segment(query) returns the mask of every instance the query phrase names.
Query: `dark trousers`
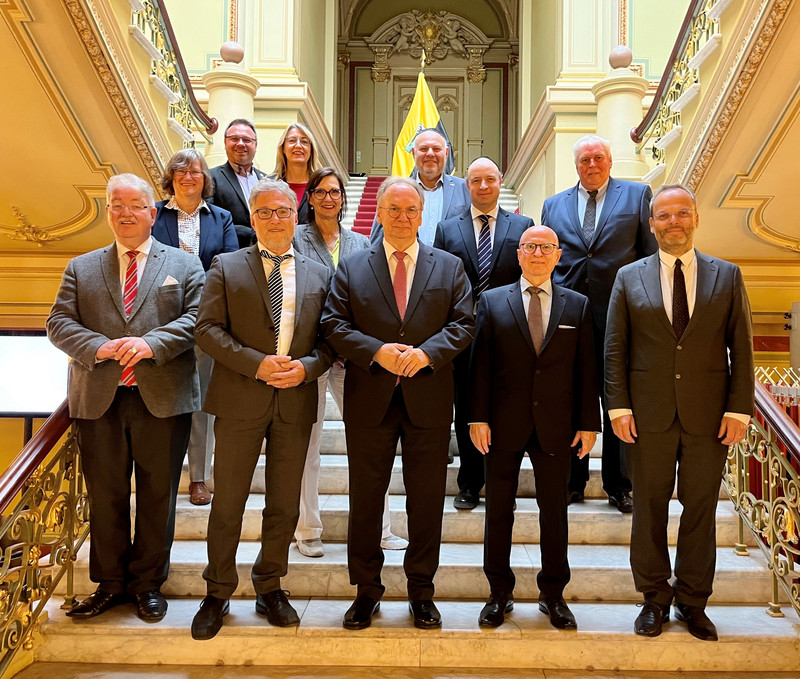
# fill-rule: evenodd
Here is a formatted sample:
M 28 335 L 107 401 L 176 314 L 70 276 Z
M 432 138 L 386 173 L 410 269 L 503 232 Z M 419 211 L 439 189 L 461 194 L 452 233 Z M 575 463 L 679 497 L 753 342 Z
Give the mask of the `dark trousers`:
M 539 511 L 540 543 L 542 567 L 536 577 L 541 599 L 551 600 L 560 598 L 570 578 L 568 559 L 567 481 L 570 467 L 568 455 L 549 455 L 543 452 L 534 433 L 526 446 L 533 467 Z M 505 451 L 492 448 L 486 456 L 486 510 L 484 544 L 484 571 L 489 582 L 491 594 L 500 596 L 512 595 L 515 584 L 515 577 L 510 565 L 514 516 L 513 506 L 516 496 L 520 468 L 525 450 Z
M 227 417 L 216 417 L 214 429 L 216 440 L 214 474 L 214 492 L 208 526 L 207 549 L 209 562 L 203 574 L 209 595 L 228 600 L 233 595 L 238 585 L 236 554 L 240 539 L 244 512 L 263 439 L 267 439 L 265 454 L 265 507 L 262 513 L 261 547 L 252 569 L 252 580 L 256 594 L 264 594 L 280 588 L 280 578 L 286 575 L 288 568 L 288 552 L 299 515 L 300 486 L 312 425 L 288 424 L 279 419 L 277 402 L 274 398 L 266 416 L 252 420 L 240 420 Z
M 90 543 L 90 578 L 104 591 L 116 594 L 127 592 L 132 595 L 159 588 L 167 578 L 174 532 L 176 499 L 182 463 L 187 447 L 191 424 L 191 413 L 158 419 L 148 411 L 136 387 L 119 387 L 110 408 L 97 420 L 77 419 L 77 437 L 89 499 L 91 536 Z M 131 540 L 131 473 L 136 483 L 136 508 L 133 540 Z
M 604 339 L 605 329 L 593 324 L 594 344 L 596 364 L 598 372 L 598 384 L 601 391 L 601 400 L 603 419 L 602 442 L 602 476 L 603 488 L 607 495 L 615 495 L 623 491 L 630 492 L 632 488 L 631 481 L 629 477 L 623 443 L 614 433 L 611 424 L 605 405 L 604 378 Z M 577 447 L 572 455 L 569 488 L 570 492 L 579 492 L 583 493 L 589 478 L 589 467 L 590 455 L 586 456 L 582 459 L 577 456 Z
M 639 431 L 637 442 L 627 446 L 628 463 L 636 489 L 632 525 L 630 559 L 636 588 L 647 599 L 666 606 L 670 601 L 703 607 L 711 593 L 715 569 L 716 543 L 715 514 L 727 449 L 715 436 L 695 436 L 684 431 L 677 418 L 667 431 L 655 433 Z M 675 487 L 676 475 L 678 499 L 682 506 L 675 564 L 675 583 L 670 585 L 671 570 L 667 542 L 668 507 Z
M 400 388 L 396 388 L 383 421 L 376 427 L 353 426 L 345 421 L 349 474 L 349 492 L 350 502 L 347 551 L 350 582 L 358 587 L 358 594 L 380 599 L 385 589 L 380 578 L 384 557 L 380 544 L 384 497 L 389 484 L 398 441 L 402 441 L 402 463 L 406 497 L 409 545 L 405 553 L 404 564 L 409 600 L 432 599 L 434 592 L 433 578 L 438 567 L 447 467 L 447 457 L 450 428 L 449 421 L 434 428 L 418 428 L 409 419 Z
M 484 456 L 473 446 L 469 433 L 469 400 L 470 396 L 469 371 L 470 350 L 468 348 L 456 356 L 453 362 L 454 370 L 454 403 L 455 417 L 454 421 L 456 438 L 459 451 L 459 468 L 457 479 L 459 490 L 468 490 L 477 495 L 481 492 L 485 483 Z

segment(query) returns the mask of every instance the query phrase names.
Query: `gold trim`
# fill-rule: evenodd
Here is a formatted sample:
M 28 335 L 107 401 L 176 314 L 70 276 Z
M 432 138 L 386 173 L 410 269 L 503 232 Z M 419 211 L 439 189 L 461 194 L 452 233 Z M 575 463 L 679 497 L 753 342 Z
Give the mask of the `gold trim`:
M 619 0 L 618 19 L 618 45 L 623 45 L 628 46 L 628 0 Z

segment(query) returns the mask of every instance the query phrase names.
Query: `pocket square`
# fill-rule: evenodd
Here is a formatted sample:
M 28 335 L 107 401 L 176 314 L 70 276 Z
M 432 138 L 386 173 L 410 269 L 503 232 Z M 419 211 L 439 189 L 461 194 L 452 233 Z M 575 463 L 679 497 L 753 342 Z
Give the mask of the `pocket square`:
M 558 328 L 561 329 L 575 329 L 575 326 L 569 325 L 559 325 Z
M 164 286 L 172 285 L 176 285 L 179 283 L 178 282 L 175 278 L 170 275 L 168 275 L 162 284 L 162 288 Z

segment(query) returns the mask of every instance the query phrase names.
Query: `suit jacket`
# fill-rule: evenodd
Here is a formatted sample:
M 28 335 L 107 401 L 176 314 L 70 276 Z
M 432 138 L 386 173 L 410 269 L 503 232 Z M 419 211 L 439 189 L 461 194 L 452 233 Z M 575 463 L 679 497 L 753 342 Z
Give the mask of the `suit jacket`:
M 326 266 L 333 272 L 336 268 L 329 250 L 316 224 L 312 222 L 308 224 L 299 224 L 296 228 L 293 243 L 295 250 L 312 259 Z M 369 248 L 369 241 L 365 236 L 346 228 L 340 227 L 339 261 L 352 252 Z
M 254 233 L 250 223 L 250 215 L 248 199 L 244 194 L 235 172 L 229 161 L 210 170 L 214 183 L 215 191 L 209 202 L 231 213 L 238 239 L 240 248 L 248 247 L 251 243 Z M 254 167 L 254 172 L 259 180 L 267 175 Z
M 583 295 L 553 284 L 551 310 L 541 352 L 537 358 L 531 338 L 519 280 L 509 285 L 486 291 L 479 300 L 476 333 L 470 360 L 470 381 L 472 392 L 470 403 L 469 422 L 487 422 L 491 430 L 492 447 L 499 450 L 517 451 L 523 449 L 535 430 L 543 451 L 549 454 L 570 455 L 570 445 L 577 431 L 599 431 L 601 427 L 597 378 L 594 355 L 593 334 L 588 301 Z
M 442 206 L 441 221 L 461 215 L 471 205 L 471 199 L 465 179 L 443 173 L 442 178 Z M 383 240 L 383 226 L 377 222 L 377 212 L 373 222 L 370 238 L 370 243 L 375 244 Z M 412 174 L 412 178 L 416 179 L 417 173 L 416 168 Z
M 136 297 L 130 317 L 125 315 L 116 243 L 72 259 L 67 266 L 53 307 L 47 320 L 48 335 L 53 344 L 70 356 L 68 397 L 70 417 L 84 419 L 98 419 L 105 413 L 114 399 L 122 371 L 121 365 L 115 360 L 96 362 L 96 352 L 107 340 L 128 336 L 141 336 L 153 350 L 154 358 L 141 360 L 133 369 L 144 404 L 154 416 L 162 418 L 200 410 L 200 387 L 195 364 L 193 331 L 204 278 L 201 264 L 194 255 L 153 241 L 144 269 L 141 273 Z M 167 284 L 169 276 L 178 282 Z
M 232 252 L 239 248 L 237 236 L 230 212 L 207 202 L 207 208 L 200 209 L 200 232 L 199 255 L 204 270 L 208 271 L 214 256 L 223 252 Z M 177 215 L 176 210 L 164 207 L 170 201 L 160 201 L 155 204 L 158 210 L 152 232 L 153 237 L 160 242 L 180 249 Z
M 255 378 L 258 368 L 265 355 L 275 355 L 276 338 L 268 287 L 257 245 L 231 253 L 219 255 L 214 261 L 208 275 L 198 314 L 195 334 L 199 347 L 215 360 L 204 408 L 207 413 L 238 419 L 263 418 L 273 398 L 277 399 L 279 413 L 282 421 L 293 424 L 311 424 L 316 421 L 317 397 L 316 379 L 330 367 L 332 354 L 321 338 L 319 331 L 319 319 L 330 279 L 330 272 L 322 265 L 296 252 L 296 296 L 295 325 L 289 355 L 301 361 L 306 371 L 306 381 L 294 388 L 276 389 Z
M 418 427 L 437 427 L 452 421 L 453 393 L 452 359 L 471 342 L 474 325 L 470 288 L 461 261 L 448 253 L 421 244 L 405 316 L 401 319 L 396 303 L 383 242 L 352 254 L 341 260 L 332 282 L 322 319 L 322 327 L 327 340 L 336 352 L 348 360 L 344 391 L 344 421 L 355 426 L 377 426 L 382 421 L 394 393 L 396 377 L 372 360 L 375 353 L 384 343 L 398 342 L 421 348 L 431 359 L 432 365 L 420 371 L 412 378 L 401 378 L 400 382 L 409 418 Z
M 553 276 L 555 282 L 587 296 L 590 300 L 593 319 L 597 327 L 605 329 L 608 302 L 616 274 L 620 267 L 657 251 L 657 245 L 649 226 L 651 190 L 646 184 L 610 178 L 602 208 L 591 245 L 587 247 L 582 235 L 582 225 L 578 216 L 578 184 L 547 199 L 543 206 L 541 223 L 553 229 L 559 237 L 562 255 Z
M 679 342 L 663 307 L 658 254 L 623 267 L 618 274 L 611 296 L 605 347 L 605 376 L 607 407 L 611 409 L 632 409 L 638 431 L 658 432 L 667 430 L 677 414 L 683 428 L 691 434 L 716 436 L 724 412 L 751 414 L 754 400 L 753 347 L 750 308 L 741 273 L 737 265 L 696 252 L 697 285 L 695 306 L 689 323 Z
M 507 285 L 520 278 L 522 274 L 518 261 L 517 250 L 521 235 L 528 228 L 534 225 L 533 220 L 524 216 L 510 213 L 499 207 L 497 215 L 493 245 L 491 270 L 489 280 L 489 288 Z M 433 247 L 447 251 L 461 259 L 473 290 L 473 302 L 477 301 L 477 288 L 479 281 L 477 248 L 471 211 L 469 205 L 467 210 L 459 216 L 440 222 L 437 228 Z

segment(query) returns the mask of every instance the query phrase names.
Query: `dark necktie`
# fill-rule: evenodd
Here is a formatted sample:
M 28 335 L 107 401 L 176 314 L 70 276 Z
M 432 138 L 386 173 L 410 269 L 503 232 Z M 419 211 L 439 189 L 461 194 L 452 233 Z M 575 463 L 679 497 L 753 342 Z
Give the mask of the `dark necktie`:
M 582 227 L 583 237 L 587 245 L 590 245 L 595 231 L 596 209 L 596 196 L 599 190 L 588 191 L 589 197 L 587 201 Z
M 492 262 L 492 249 L 490 227 L 490 219 L 488 215 L 483 214 L 478 216 L 478 219 L 481 223 L 481 227 L 478 240 L 478 283 L 476 292 L 478 297 L 488 288 Z
M 130 316 L 138 290 L 138 268 L 137 261 L 138 251 L 129 251 L 125 253 L 129 258 L 129 262 L 126 269 L 125 280 L 123 291 L 123 302 L 126 316 Z M 126 365 L 123 368 L 120 380 L 124 386 L 134 386 L 136 383 L 133 367 Z
M 537 356 L 540 354 L 543 343 L 543 326 L 541 300 L 539 299 L 540 288 L 531 285 L 526 289 L 530 294 L 530 302 L 528 310 L 528 324 L 531 337 Z
M 682 336 L 689 321 L 689 313 L 685 279 L 682 269 L 682 263 L 680 259 L 676 259 L 673 274 L 672 326 L 679 341 Z
M 275 330 L 276 355 L 278 351 L 278 346 L 283 297 L 283 284 L 280 270 L 280 266 L 283 261 L 292 258 L 291 254 L 279 256 L 272 256 L 265 250 L 260 251 L 261 256 L 272 261 L 274 264 L 273 268 L 268 277 L 267 282 Z

